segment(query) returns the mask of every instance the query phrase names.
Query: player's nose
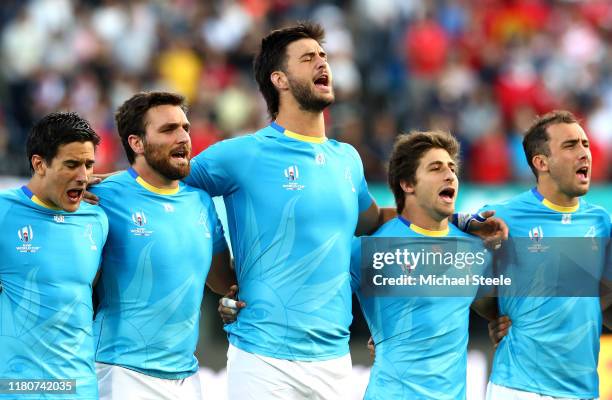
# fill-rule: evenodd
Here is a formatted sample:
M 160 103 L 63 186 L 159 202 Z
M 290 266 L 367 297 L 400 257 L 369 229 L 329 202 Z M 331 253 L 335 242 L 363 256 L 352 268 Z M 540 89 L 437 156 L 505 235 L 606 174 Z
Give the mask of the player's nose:
M 183 143 L 191 142 L 190 141 L 190 136 L 188 131 L 182 128 L 181 127 L 178 131 L 177 136 L 177 141 L 182 144 Z
M 456 175 L 451 168 L 446 168 L 444 176 L 445 181 L 449 182 L 453 182 L 457 179 Z
M 81 164 L 76 170 L 76 175 L 75 180 L 76 180 L 78 184 L 85 184 L 88 182 L 89 178 L 87 166 L 85 164 Z

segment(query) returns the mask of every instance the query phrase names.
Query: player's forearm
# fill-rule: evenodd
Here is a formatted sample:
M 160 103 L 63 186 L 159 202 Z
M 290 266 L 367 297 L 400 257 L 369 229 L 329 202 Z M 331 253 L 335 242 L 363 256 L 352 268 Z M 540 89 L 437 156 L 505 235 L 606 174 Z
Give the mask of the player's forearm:
M 474 301 L 471 306 L 472 310 L 473 310 L 479 315 L 489 321 L 495 319 L 499 316 L 499 312 L 497 303 L 497 299 L 492 297 L 485 297 Z
M 237 283 L 234 270 L 231 266 L 231 260 L 228 249 L 225 251 L 214 255 L 211 263 L 211 267 L 207 278 L 206 285 L 214 292 L 223 296 L 228 291 L 231 286 Z

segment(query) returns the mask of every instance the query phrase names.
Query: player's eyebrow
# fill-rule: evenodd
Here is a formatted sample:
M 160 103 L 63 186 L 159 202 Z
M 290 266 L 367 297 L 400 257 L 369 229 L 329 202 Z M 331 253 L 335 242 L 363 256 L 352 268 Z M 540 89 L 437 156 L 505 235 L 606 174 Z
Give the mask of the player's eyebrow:
M 308 51 L 300 56 L 299 58 L 302 59 L 308 57 L 314 57 L 317 53 L 318 52 L 312 51 Z M 321 49 L 318 53 L 320 57 L 322 58 L 326 58 L 327 54 L 322 50 Z
M 564 141 L 561 144 L 562 147 L 571 146 L 573 146 L 579 143 L 583 143 L 581 144 L 586 145 L 590 144 L 588 139 L 569 139 Z
M 170 122 L 172 123 L 167 123 L 160 126 L 159 129 L 160 132 L 167 131 L 175 130 L 179 127 L 183 127 L 184 130 L 185 128 L 185 131 L 189 132 L 190 128 L 190 124 L 188 123 L 181 124 L 176 122 Z
M 315 56 L 316 53 L 314 51 L 310 51 L 305 53 L 304 53 L 298 58 L 302 59 L 307 57 L 311 57 Z
M 436 160 L 429 163 L 429 166 L 436 165 L 442 165 L 446 164 L 452 166 L 456 166 L 456 163 L 453 161 L 449 161 L 445 162 L 441 160 Z
M 73 166 L 84 164 L 93 164 L 95 163 L 95 159 L 85 158 L 79 159 L 81 158 L 71 158 L 63 161 L 63 164 L 69 166 Z

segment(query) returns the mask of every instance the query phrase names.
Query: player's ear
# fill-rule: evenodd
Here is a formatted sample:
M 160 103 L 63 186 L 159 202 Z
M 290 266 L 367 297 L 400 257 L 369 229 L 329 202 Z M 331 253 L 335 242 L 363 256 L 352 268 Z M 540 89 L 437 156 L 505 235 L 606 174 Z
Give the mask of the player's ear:
M 409 194 L 413 194 L 414 192 L 414 185 L 409 183 L 408 182 L 404 180 L 400 180 L 400 187 L 402 188 L 403 192 Z
M 539 154 L 532 157 L 532 164 L 534 165 L 535 169 L 539 171 L 540 172 L 548 172 L 549 170 L 548 159 L 545 155 Z
M 271 73 L 270 78 L 271 81 L 274 86 L 279 90 L 288 90 L 289 88 L 288 79 L 285 73 L 279 70 L 280 71 L 275 71 Z
M 40 155 L 34 154 L 31 158 L 31 163 L 35 174 L 42 176 L 45 176 L 47 165 L 44 159 Z
M 140 155 L 144 154 L 144 138 L 140 136 L 136 135 L 129 135 L 128 138 L 128 142 L 132 150 L 135 154 L 136 155 Z

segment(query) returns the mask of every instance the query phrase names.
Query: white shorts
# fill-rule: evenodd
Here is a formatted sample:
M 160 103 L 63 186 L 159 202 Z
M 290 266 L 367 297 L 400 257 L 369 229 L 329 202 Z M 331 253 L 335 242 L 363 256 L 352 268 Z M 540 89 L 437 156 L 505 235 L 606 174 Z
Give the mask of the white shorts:
M 134 400 L 202 400 L 200 381 L 198 372 L 186 378 L 175 380 L 158 378 L 125 368 L 118 366 L 100 363 L 96 363 L 96 370 L 98 381 L 99 400 L 121 400 L 125 399 Z
M 530 392 L 523 391 L 502 386 L 489 382 L 487 387 L 486 400 L 592 400 L 590 399 L 565 398 L 548 396 Z M 599 400 L 598 398 L 593 400 Z
M 243 351 L 230 344 L 228 350 L 227 372 L 228 380 L 228 399 L 252 400 L 283 399 L 298 400 L 302 399 L 323 400 L 330 400 L 345 399 L 352 390 L 350 383 L 352 367 L 350 354 L 335 359 L 323 361 L 296 361 L 279 359 L 257 355 Z

